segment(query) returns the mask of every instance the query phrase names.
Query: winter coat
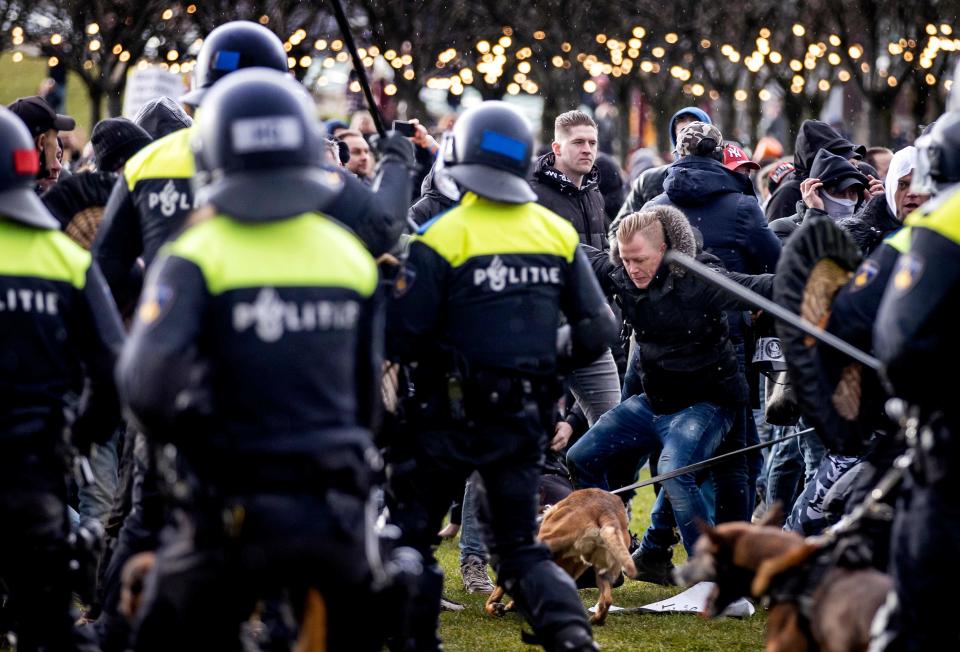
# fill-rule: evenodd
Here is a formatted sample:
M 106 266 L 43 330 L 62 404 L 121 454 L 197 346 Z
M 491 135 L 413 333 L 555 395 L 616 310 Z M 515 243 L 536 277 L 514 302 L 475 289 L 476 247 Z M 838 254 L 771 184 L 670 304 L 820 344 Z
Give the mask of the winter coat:
M 662 165 L 645 170 L 633 183 L 625 201 L 617 214 L 616 220 L 638 211 L 648 202 L 663 193 L 663 185 L 670 165 Z
M 795 143 L 794 164 L 796 169 L 781 184 L 768 202 L 765 211 L 766 217 L 769 222 L 792 214 L 797 201 L 801 200 L 800 182 L 809 177 L 816 176 L 809 173 L 819 150 L 824 149 L 849 159 L 855 154 L 855 146 L 826 123 L 814 120 L 807 120 L 802 123 Z
M 101 171 L 77 173 L 51 187 L 40 199 L 61 224 L 62 230 L 85 249 L 90 249 L 103 215 L 103 211 L 118 176 L 112 172 Z
M 596 166 L 584 178 L 579 188 L 555 167 L 555 154 L 549 153 L 538 158 L 530 182 L 531 187 L 538 197 L 538 203 L 571 222 L 579 235 L 581 243 L 603 250 L 608 250 L 607 231 L 608 224 L 605 213 L 604 200 L 598 188 L 599 172 Z
M 886 196 L 878 195 L 865 204 L 853 217 L 841 219 L 837 224 L 851 236 L 865 257 L 869 256 L 888 235 L 902 227 L 901 223 L 890 213 Z
M 433 218 L 447 210 L 456 203 L 437 190 L 434 184 L 434 169 L 431 168 L 421 183 L 421 196 L 410 208 L 407 215 L 408 221 L 412 221 L 418 225 L 422 225 Z
M 775 269 L 780 251 L 780 243 L 767 225 L 748 177 L 728 170 L 718 161 L 711 158 L 696 156 L 685 156 L 670 167 L 664 184 L 665 192 L 648 203 L 647 206 L 669 205 L 680 209 L 691 223 L 703 235 L 703 248 L 720 259 L 728 270 L 749 274 L 772 273 Z
M 604 291 L 615 295 L 627 322 L 632 326 L 640 354 L 640 372 L 643 389 L 654 410 L 660 414 L 671 414 L 704 400 L 726 405 L 743 404 L 749 398 L 746 379 L 739 369 L 737 358 L 728 335 L 726 310 L 746 310 L 749 306 L 709 283 L 675 265 L 662 263 L 647 289 L 638 289 L 626 273 L 616 249 L 612 249 L 609 255 L 590 249 L 589 257 Z M 688 222 L 679 211 L 669 211 L 663 220 L 668 247 L 691 256 L 767 297 L 772 293 L 773 274 L 754 276 L 724 271 L 719 259 L 705 252 L 697 252 L 694 234 Z

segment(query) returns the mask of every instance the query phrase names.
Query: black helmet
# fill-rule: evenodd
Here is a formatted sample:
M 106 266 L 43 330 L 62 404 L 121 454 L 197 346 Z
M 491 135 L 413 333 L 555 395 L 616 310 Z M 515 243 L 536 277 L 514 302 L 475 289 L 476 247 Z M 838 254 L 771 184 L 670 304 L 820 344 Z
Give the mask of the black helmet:
M 196 158 L 195 193 L 199 204 L 212 203 L 229 216 L 244 221 L 266 221 L 280 219 L 301 213 L 322 210 L 340 189 L 342 182 L 338 173 L 320 168 L 319 154 L 323 146 L 323 135 L 315 117 L 315 106 L 308 92 L 293 77 L 271 70 L 254 68 L 236 73 L 214 87 L 205 99 L 191 143 Z
M 960 182 L 960 111 L 950 111 L 938 118 L 931 130 L 916 140 L 917 160 L 911 188 L 913 192 L 928 194 L 942 193 L 947 187 Z
M 198 106 L 211 86 L 227 74 L 243 68 L 260 67 L 270 68 L 283 72 L 288 72 L 288 60 L 287 55 L 279 38 L 267 28 L 257 23 L 246 21 L 233 21 L 217 27 L 205 39 L 198 55 L 195 68 L 193 89 L 180 98 L 181 103 Z
M 533 137 L 526 119 L 514 108 L 502 101 L 488 101 L 466 111 L 456 122 L 451 134 L 445 135 L 442 147 L 444 166 L 448 174 L 466 189 L 491 200 L 515 204 L 536 201 L 537 197 L 525 180 L 531 164 Z
M 11 218 L 28 225 L 50 229 L 58 229 L 60 225 L 43 204 L 33 190 L 39 168 L 39 155 L 31 135 L 23 121 L 15 113 L 0 105 L 0 216 Z

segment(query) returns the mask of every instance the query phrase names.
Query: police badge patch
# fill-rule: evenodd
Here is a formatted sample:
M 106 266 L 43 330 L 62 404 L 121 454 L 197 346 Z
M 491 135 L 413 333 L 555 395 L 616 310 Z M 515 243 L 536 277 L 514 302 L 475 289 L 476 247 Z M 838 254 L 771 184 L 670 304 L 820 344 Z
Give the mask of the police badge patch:
M 394 298 L 400 298 L 406 294 L 412 286 L 416 277 L 416 273 L 414 269 L 403 263 L 398 271 L 395 279 L 393 285 L 392 293 Z
M 922 274 L 924 266 L 923 261 L 914 254 L 906 253 L 901 256 L 898 262 L 897 267 L 894 273 L 894 285 L 895 289 L 901 292 L 906 292 L 915 284 Z
M 874 260 L 867 260 L 859 267 L 855 274 L 851 287 L 851 291 L 855 292 L 863 289 L 872 283 L 879 271 L 879 266 Z
M 173 289 L 167 285 L 158 284 L 149 286 L 137 312 L 138 319 L 145 324 L 150 324 L 156 321 L 160 317 L 163 312 L 165 307 L 169 305 L 174 295 Z

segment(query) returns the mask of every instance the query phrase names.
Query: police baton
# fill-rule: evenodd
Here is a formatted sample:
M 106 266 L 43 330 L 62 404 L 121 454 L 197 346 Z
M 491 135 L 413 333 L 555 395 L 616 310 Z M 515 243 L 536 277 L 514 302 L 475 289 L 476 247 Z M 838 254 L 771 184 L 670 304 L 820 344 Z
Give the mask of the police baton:
M 666 262 L 676 264 L 704 280 L 741 300 L 767 312 L 775 317 L 879 373 L 883 370 L 880 361 L 838 337 L 822 329 L 800 316 L 793 313 L 772 301 L 738 283 L 689 256 L 669 248 L 664 257 Z
M 808 428 L 785 436 L 719 455 L 709 459 L 679 468 L 620 488 L 609 493 L 617 494 L 658 483 L 670 479 L 699 471 L 736 456 L 756 450 L 760 450 L 791 439 L 813 432 L 815 428 Z
M 383 138 L 386 133 L 382 117 L 373 96 L 366 73 L 365 68 L 354 41 L 347 18 L 342 7 L 340 0 L 330 0 L 334 12 L 335 18 L 352 59 L 358 81 L 363 91 L 378 133 Z

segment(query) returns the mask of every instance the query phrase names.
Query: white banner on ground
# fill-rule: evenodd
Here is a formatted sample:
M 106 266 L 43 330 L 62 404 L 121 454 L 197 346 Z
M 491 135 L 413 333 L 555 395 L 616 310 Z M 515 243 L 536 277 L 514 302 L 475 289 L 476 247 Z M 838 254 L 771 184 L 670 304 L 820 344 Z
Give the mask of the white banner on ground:
M 627 608 L 611 606 L 610 613 L 624 612 L 635 613 L 698 613 L 702 612 L 715 585 L 710 582 L 700 582 L 692 587 L 670 598 L 636 608 Z M 745 618 L 754 615 L 756 609 L 749 600 L 742 598 L 727 607 L 721 616 L 736 618 Z M 589 612 L 593 613 L 597 607 L 591 607 Z
M 129 76 L 126 84 L 122 112 L 123 116 L 132 119 L 144 104 L 158 97 L 166 96 L 175 100 L 187 91 L 181 75 L 173 73 L 158 66 L 148 66 L 143 68 L 137 67 Z

